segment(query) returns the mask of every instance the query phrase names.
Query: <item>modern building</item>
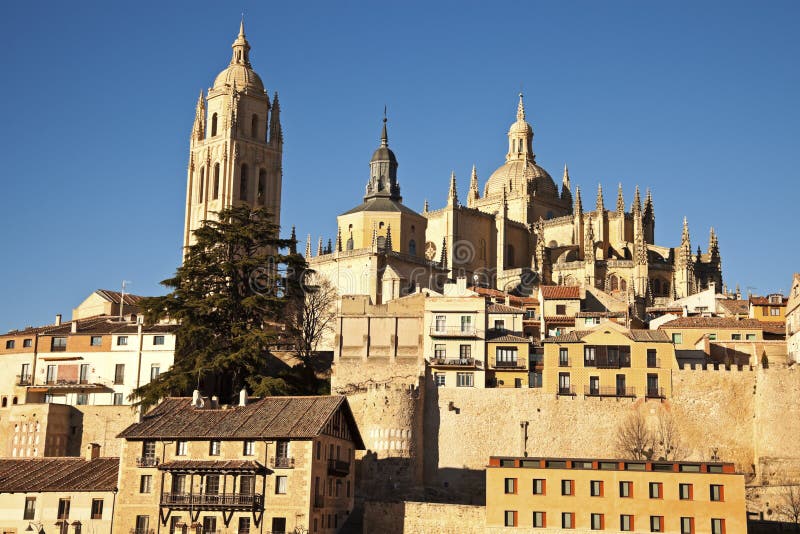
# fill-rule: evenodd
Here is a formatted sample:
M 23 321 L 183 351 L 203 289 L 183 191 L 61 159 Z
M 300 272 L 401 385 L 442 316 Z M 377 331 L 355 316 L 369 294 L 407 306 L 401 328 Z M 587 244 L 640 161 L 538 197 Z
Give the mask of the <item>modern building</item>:
M 744 475 L 735 472 L 734 465 L 729 463 L 685 462 L 659 462 L 610 459 L 534 458 L 491 457 L 486 472 L 486 526 L 496 528 L 509 527 L 528 532 L 602 531 L 617 532 L 664 532 L 684 534 L 717 534 L 747 532 Z
M 141 532 L 184 532 L 201 528 L 203 532 L 293 532 L 336 533 L 353 509 L 355 484 L 354 465 L 355 451 L 365 448 L 346 398 L 341 396 L 246 398 L 243 390 L 238 406 L 219 406 L 214 398 L 167 398 L 135 424 L 123 431 L 119 437 L 125 440 L 120 461 L 119 496 L 115 517 L 115 530 Z
M 119 466 L 119 458 L 99 457 L 99 446 L 88 445 L 86 457 L 58 458 L 0 459 L 0 532 L 11 534 L 31 532 L 39 534 L 43 533 L 78 534 L 83 533 L 110 534 L 118 531 L 114 524 L 115 505 L 117 501 L 117 481 Z
M 572 396 L 662 399 L 671 397 L 671 371 L 678 368 L 674 347 L 666 334 L 660 331 L 629 329 L 611 322 L 605 322 L 586 330 L 577 330 L 561 336 L 544 339 L 543 390 L 563 398 Z
M 253 70 L 250 60 L 250 45 L 246 38 L 243 21 L 232 47 L 232 56 L 229 65 L 217 75 L 210 89 L 200 92 L 190 142 L 184 234 L 184 248 L 193 242 L 193 232 L 216 212 L 238 204 L 267 209 L 273 216 L 276 225 L 280 224 L 283 136 L 280 118 L 280 108 L 277 91 L 271 101 L 260 76 Z

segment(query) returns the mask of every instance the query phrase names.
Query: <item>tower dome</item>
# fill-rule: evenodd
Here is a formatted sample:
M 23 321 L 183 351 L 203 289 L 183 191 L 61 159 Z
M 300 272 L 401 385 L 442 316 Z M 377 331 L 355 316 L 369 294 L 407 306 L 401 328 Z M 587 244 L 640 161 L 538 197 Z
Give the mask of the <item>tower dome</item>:
M 531 126 L 525 119 L 525 113 L 523 96 L 520 92 L 516 120 L 510 127 L 508 132 L 509 146 L 505 164 L 495 170 L 488 180 L 484 190 L 484 197 L 500 197 L 505 190 L 510 195 L 523 194 L 535 194 L 539 196 L 550 196 L 558 198 L 558 190 L 551 176 L 542 168 L 536 164 L 532 144 L 534 134 Z
M 215 79 L 212 90 L 222 89 L 226 86 L 235 86 L 238 90 L 246 92 L 252 92 L 258 94 L 264 94 L 264 86 L 260 77 L 252 68 L 249 59 L 250 46 L 246 38 L 242 21 L 240 25 L 239 33 L 236 39 L 232 45 L 233 52 L 231 61 L 228 67 L 219 73 Z

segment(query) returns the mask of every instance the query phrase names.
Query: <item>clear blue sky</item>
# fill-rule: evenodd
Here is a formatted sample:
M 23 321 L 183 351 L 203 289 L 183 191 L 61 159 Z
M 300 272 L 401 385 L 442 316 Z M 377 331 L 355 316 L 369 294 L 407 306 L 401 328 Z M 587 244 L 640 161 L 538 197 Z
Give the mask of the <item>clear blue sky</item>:
M 0 285 L 0 330 L 50 322 L 56 312 L 65 315 L 95 288 L 117 289 L 124 278 L 137 294 L 155 294 L 180 261 L 188 142 L 197 95 L 227 64 L 243 8 L 253 64 L 270 92 L 280 91 L 285 142 L 282 222 L 286 233 L 296 223 L 299 235 L 335 237 L 335 216 L 361 202 L 370 156 L 377 144 L 383 105 L 389 105 L 390 142 L 399 160 L 399 179 L 406 204 L 420 211 L 426 197 L 434 208 L 445 203 L 450 171 L 455 170 L 461 195 L 466 194 L 471 166 L 476 163 L 481 183 L 504 161 L 507 128 L 514 119 L 518 91 L 523 87 L 538 160 L 558 181 L 565 161 L 584 192 L 584 205 L 592 206 L 598 181 L 603 184 L 609 206 L 621 181 L 629 206 L 636 183 L 654 190 L 657 245 L 677 246 L 684 214 L 689 220 L 693 246 L 707 247 L 709 226 L 718 229 L 725 282 L 762 293 L 788 288 L 793 270 L 800 270 L 796 233 L 800 96 L 800 3 L 796 2 L 393 2 L 225 2 L 8 2 L 0 19 L 0 46 L 3 113 L 0 144 L 3 148 Z

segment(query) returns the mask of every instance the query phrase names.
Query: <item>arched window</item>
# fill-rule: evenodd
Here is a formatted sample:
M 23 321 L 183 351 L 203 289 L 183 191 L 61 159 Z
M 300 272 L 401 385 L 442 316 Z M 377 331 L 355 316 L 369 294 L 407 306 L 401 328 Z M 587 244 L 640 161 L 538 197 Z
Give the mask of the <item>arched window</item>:
M 213 199 L 216 200 L 219 198 L 220 172 L 220 166 L 218 162 L 214 165 L 213 188 Z
M 18 397 L 16 396 L 14 396 L 12 400 L 12 404 L 15 405 L 19 404 L 18 403 Z
M 609 278 L 609 289 L 610 291 L 614 291 L 618 289 L 618 280 L 616 276 L 617 275 L 610 275 Z
M 625 291 L 627 288 L 627 284 L 626 280 L 621 278 L 620 281 L 620 290 Z
M 198 195 L 198 202 L 202 203 L 204 199 L 205 177 L 205 169 L 204 167 L 200 169 L 200 177 Z
M 257 200 L 260 204 L 262 202 L 266 205 L 266 197 L 265 193 L 266 187 L 266 172 L 263 168 L 259 172 L 257 194 Z
M 2 400 L 2 407 L 7 407 L 8 403 L 8 399 L 7 397 L 3 397 Z
M 217 135 L 217 126 L 218 118 L 216 112 L 212 115 L 211 134 L 212 137 Z
M 414 239 L 411 239 L 408 246 L 409 254 L 413 256 L 416 256 L 416 243 Z
M 349 237 L 346 243 L 346 250 L 351 251 L 349 250 L 353 250 L 354 246 L 354 241 L 352 237 Z
M 247 200 L 248 192 L 248 168 L 246 164 L 241 165 L 240 180 L 240 187 L 239 196 L 240 200 Z
M 258 138 L 258 117 L 257 113 L 252 115 L 251 124 L 251 136 L 254 138 Z
M 507 247 L 507 257 L 506 259 L 507 267 L 511 267 L 515 264 L 514 251 L 514 246 L 509 244 Z

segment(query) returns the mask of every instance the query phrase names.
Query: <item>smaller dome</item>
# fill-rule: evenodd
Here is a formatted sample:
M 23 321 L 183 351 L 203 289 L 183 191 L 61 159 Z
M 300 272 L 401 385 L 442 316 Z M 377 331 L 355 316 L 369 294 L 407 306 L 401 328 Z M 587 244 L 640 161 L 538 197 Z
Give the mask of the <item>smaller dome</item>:
M 371 158 L 370 162 L 387 161 L 392 163 L 397 164 L 397 160 L 392 150 L 386 146 L 382 146 L 376 149 Z
M 213 89 L 219 89 L 227 86 L 231 86 L 235 83 L 238 90 L 243 90 L 260 94 L 264 93 L 264 85 L 259 75 L 251 68 L 242 64 L 231 64 L 218 75 L 215 80 L 213 85 Z
M 509 135 L 518 135 L 531 136 L 533 135 L 532 128 L 529 123 L 524 120 L 518 120 L 512 124 L 509 130 Z

